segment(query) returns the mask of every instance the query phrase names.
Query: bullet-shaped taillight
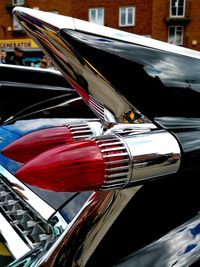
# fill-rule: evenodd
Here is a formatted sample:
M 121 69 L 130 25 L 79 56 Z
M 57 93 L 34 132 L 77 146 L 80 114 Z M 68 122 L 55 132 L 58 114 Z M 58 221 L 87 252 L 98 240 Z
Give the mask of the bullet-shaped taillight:
M 87 138 L 90 136 L 95 135 L 94 127 L 100 129 L 101 125 L 99 122 L 93 121 L 95 122 L 86 122 L 70 123 L 64 126 L 60 126 L 56 127 L 39 130 L 35 131 L 24 136 L 16 140 L 10 144 L 2 150 L 2 154 L 14 160 L 19 162 L 24 163 L 28 161 L 43 152 L 54 147 L 70 143 L 74 141 Z
M 16 176 L 23 181 L 32 185 L 42 188 L 55 191 L 76 191 L 89 190 L 94 187 L 100 187 L 103 182 L 105 172 L 104 161 L 102 157 L 101 153 L 95 141 L 89 140 L 85 140 L 83 141 L 79 141 L 66 145 L 61 146 L 47 151 L 39 155 L 39 156 L 25 164 L 22 168 L 17 171 Z
M 56 191 L 72 191 L 97 190 L 107 190 L 129 186 L 137 181 L 141 181 L 150 179 L 177 172 L 180 165 L 180 148 L 175 138 L 167 132 L 163 130 L 158 130 L 150 133 L 122 136 L 118 134 L 111 134 L 73 143 L 48 150 L 28 162 L 16 172 L 16 176 L 21 180 L 29 184 L 46 189 Z

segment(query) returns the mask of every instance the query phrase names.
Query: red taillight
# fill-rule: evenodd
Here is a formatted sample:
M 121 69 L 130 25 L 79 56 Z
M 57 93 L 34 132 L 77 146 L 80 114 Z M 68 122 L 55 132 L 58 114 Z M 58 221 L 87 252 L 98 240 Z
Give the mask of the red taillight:
M 97 138 L 90 140 L 79 141 L 66 145 L 60 146 L 56 148 L 46 151 L 27 163 L 16 172 L 16 176 L 24 182 L 45 189 L 56 191 L 79 191 L 100 189 L 105 190 L 123 186 L 128 182 L 130 163 L 129 155 L 122 141 L 114 136 L 105 136 L 107 137 Z
M 2 154 L 9 158 L 19 162 L 24 163 L 30 160 L 41 153 L 49 149 L 62 145 L 67 144 L 75 140 L 87 138 L 89 136 L 93 133 L 89 126 L 85 123 L 80 123 L 78 124 L 69 124 L 65 126 L 62 126 L 51 128 L 39 130 L 28 134 L 18 139 L 6 147 L 2 150 Z
M 57 127 L 40 130 L 33 132 L 22 137 L 18 139 L 3 149 L 2 152 L 4 155 L 12 159 L 23 163 L 28 161 L 39 154 L 48 149 L 71 142 L 73 138 L 69 129 L 65 126 L 60 126 L 62 127 Z
M 60 146 L 56 148 L 46 151 L 27 163 L 21 168 L 16 172 L 16 176 L 23 181 L 29 184 L 45 189 L 56 191 L 78 191 L 89 190 L 93 188 L 97 188 L 101 186 L 103 182 L 105 171 L 105 165 L 100 151 L 96 144 L 96 142 L 92 140 L 88 140 L 84 141 L 79 141 L 66 145 Z

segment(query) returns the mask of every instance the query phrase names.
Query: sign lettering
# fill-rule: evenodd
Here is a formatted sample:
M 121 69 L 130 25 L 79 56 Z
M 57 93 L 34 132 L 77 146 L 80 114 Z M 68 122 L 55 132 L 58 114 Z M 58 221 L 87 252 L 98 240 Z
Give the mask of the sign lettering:
M 13 40 L 14 39 L 10 40 L 0 40 L 0 49 L 15 49 L 13 48 L 18 47 L 24 49 L 38 48 L 38 47 L 34 42 L 33 40 L 29 39 L 17 40 Z

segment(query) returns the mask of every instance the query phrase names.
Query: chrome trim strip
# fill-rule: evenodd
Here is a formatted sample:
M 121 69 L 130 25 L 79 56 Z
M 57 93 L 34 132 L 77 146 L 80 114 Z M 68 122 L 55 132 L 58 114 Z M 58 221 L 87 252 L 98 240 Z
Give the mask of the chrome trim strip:
M 13 11 L 14 13 L 17 12 L 24 12 L 25 14 L 29 14 L 29 16 L 31 16 L 35 17 L 35 16 L 42 21 L 43 21 L 45 17 L 45 21 L 49 23 L 51 26 L 52 22 L 53 22 L 56 28 L 57 26 L 58 30 L 59 28 L 63 28 L 64 24 L 67 28 L 74 30 L 75 30 L 74 21 L 74 19 L 73 18 L 61 15 L 57 15 L 59 16 L 59 20 L 57 16 L 55 20 L 55 14 L 49 13 L 51 12 L 46 12 L 29 8 L 21 7 L 15 7 Z
M 23 7 L 15 7 L 13 11 L 18 18 L 18 14 L 23 13 L 27 15 L 32 16 L 44 22 L 54 26 L 57 30 L 61 29 L 65 29 L 81 31 L 86 33 L 100 35 L 98 36 L 106 37 L 127 42 L 140 45 L 147 47 L 147 46 L 152 48 L 170 52 L 179 54 L 200 59 L 200 53 L 197 51 L 178 46 L 161 41 L 157 40 L 147 37 L 130 33 L 123 31 L 104 26 L 92 23 L 82 20 L 66 16 L 52 14 L 47 12 L 32 9 Z
M 150 132 L 155 129 L 157 129 L 157 126 L 152 123 L 133 124 L 128 124 L 118 123 L 111 128 L 107 130 L 106 129 L 105 135 L 112 133 L 119 133 L 120 135 L 124 135 L 128 134 L 133 135 L 142 133 L 146 132 Z
M 5 240 L 5 244 L 10 252 L 15 258 L 16 259 L 18 259 L 23 256 L 28 252 L 30 251 L 30 248 L 25 244 L 12 227 L 3 216 L 4 215 L 0 214 L 0 235 L 2 235 Z
M 16 190 L 16 192 L 18 195 L 20 191 L 20 197 L 23 197 L 26 202 L 34 209 L 40 214 L 40 216 L 46 220 L 48 220 L 55 212 L 55 210 L 51 207 L 44 201 L 41 199 L 26 186 L 21 182 L 13 175 L 9 172 L 1 165 L 0 166 L 0 174 L 2 174 L 11 184 L 13 190 L 17 189 Z
M 7 68 L 9 71 L 10 67 L 12 70 L 12 68 L 14 69 L 18 68 L 16 69 L 22 69 L 26 70 L 30 72 L 31 70 L 35 72 L 33 73 L 38 72 L 54 73 L 60 76 L 62 76 L 62 73 L 61 75 L 60 71 L 53 69 L 41 68 L 37 68 L 29 66 L 28 67 L 26 66 L 17 65 L 7 64 L 2 64 L 1 63 L 0 68 Z
M 39 84 L 28 83 L 18 82 L 14 82 L 0 81 L 0 85 L 6 87 L 16 87 L 36 89 L 40 89 L 53 90 L 62 91 L 66 93 L 74 93 L 74 90 L 70 87 L 53 86 L 49 85 Z

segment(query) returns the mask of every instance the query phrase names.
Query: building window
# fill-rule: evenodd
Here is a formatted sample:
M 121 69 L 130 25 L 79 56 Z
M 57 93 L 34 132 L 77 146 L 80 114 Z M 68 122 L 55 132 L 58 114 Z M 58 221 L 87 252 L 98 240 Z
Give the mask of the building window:
M 24 5 L 24 0 L 12 0 L 12 5 L 15 6 L 20 5 Z
M 185 1 L 187 0 L 171 0 L 170 3 L 170 16 L 173 17 L 183 17 L 185 12 Z
M 104 8 L 92 8 L 90 9 L 89 10 L 89 22 L 95 23 L 100 25 L 104 25 Z
M 134 26 L 135 24 L 135 7 L 121 7 L 119 10 L 119 26 L 123 27 L 124 26 Z
M 182 45 L 183 43 L 183 26 L 171 26 L 169 27 L 168 38 L 168 42 L 172 44 L 178 45 Z

